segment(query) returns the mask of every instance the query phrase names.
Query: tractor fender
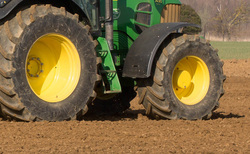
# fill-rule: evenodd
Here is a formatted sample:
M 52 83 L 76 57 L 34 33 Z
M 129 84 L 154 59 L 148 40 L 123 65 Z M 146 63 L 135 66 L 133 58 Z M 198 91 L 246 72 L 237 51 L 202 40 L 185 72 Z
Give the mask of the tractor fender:
M 9 1 L 6 5 L 1 8 L 0 9 L 0 20 L 4 18 L 11 13 L 11 12 L 16 6 L 24 1 L 25 0 L 13 0 Z M 82 11 L 87 15 L 85 11 L 82 7 L 83 7 L 82 1 L 80 0 L 69 0 L 67 1 L 72 1 L 74 3 L 80 8 L 81 8 Z M 38 2 L 40 2 L 39 0 Z M 0 0 L 1 1 L 3 0 Z
M 140 78 L 146 78 L 150 77 L 154 58 L 160 46 L 169 35 L 175 31 L 181 28 L 191 26 L 200 28 L 200 26 L 193 24 L 181 22 L 177 23 L 163 23 L 155 25 L 143 31 L 135 41 L 129 50 L 125 60 L 123 71 L 123 77 Z
M 4 6 L 5 7 L 0 8 L 0 19 L 2 19 L 8 15 L 17 5 L 23 1 L 24 0 L 11 0 L 11 1 Z

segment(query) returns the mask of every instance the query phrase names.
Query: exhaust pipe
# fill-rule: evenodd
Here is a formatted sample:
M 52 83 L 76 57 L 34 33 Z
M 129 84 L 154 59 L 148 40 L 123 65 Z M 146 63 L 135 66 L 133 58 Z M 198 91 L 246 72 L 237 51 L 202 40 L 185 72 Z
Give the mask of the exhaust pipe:
M 109 46 L 109 47 L 111 51 L 114 49 L 113 42 L 113 0 L 105 0 L 105 12 L 106 16 L 105 23 L 105 37 Z

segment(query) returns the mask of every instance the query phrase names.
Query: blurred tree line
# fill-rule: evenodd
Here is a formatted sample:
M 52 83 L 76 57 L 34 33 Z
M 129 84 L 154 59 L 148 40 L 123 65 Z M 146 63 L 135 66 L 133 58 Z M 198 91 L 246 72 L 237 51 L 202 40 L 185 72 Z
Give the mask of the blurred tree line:
M 180 20 L 182 22 L 186 22 L 196 24 L 200 26 L 201 26 L 201 19 L 200 17 L 192 7 L 188 5 L 183 4 L 181 7 L 181 11 Z M 189 34 L 193 34 L 201 32 L 201 29 L 200 28 L 192 27 L 188 27 L 183 30 L 185 34 L 186 33 Z
M 198 13 L 201 20 L 201 24 L 202 30 L 201 35 L 209 39 L 219 38 L 221 40 L 250 40 L 250 0 L 181 0 L 182 3 L 187 5 L 194 9 Z M 187 14 L 185 7 L 181 14 Z M 199 21 L 196 18 L 195 21 Z

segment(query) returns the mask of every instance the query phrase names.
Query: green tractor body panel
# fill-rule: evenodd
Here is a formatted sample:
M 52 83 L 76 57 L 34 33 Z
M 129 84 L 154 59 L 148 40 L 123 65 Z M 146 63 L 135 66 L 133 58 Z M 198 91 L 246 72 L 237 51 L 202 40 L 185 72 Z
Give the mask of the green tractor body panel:
M 113 26 L 113 36 L 114 50 L 110 51 L 112 55 L 113 59 L 112 58 L 110 62 L 107 58 L 102 65 L 108 65 L 108 63 L 114 63 L 117 69 L 121 68 L 122 70 L 124 65 L 125 59 L 129 50 L 134 42 L 143 31 L 153 26 L 161 23 L 161 15 L 164 8 L 167 4 L 181 5 L 180 0 L 120 0 L 113 0 L 113 19 L 114 17 Z M 110 85 L 110 89 L 112 92 L 112 86 L 116 85 L 118 88 L 121 84 L 124 86 L 134 86 L 135 82 L 131 82 L 131 81 L 127 79 L 122 77 L 122 72 L 121 74 L 117 73 L 120 79 L 116 81 L 116 78 L 109 78 L 108 75 L 106 77 L 109 83 L 113 83 Z M 100 0 L 100 6 L 101 18 L 105 20 L 105 0 Z M 105 39 L 98 39 L 99 43 L 106 46 Z M 105 37 L 105 30 L 103 26 L 102 33 L 102 37 Z M 109 68 L 103 67 L 104 70 L 109 71 Z M 97 48 L 98 55 L 100 53 Z M 106 48 L 105 46 L 101 48 Z M 102 44 L 101 41 L 104 41 Z
M 126 0 L 114 0 L 113 3 L 114 31 L 119 31 L 120 33 L 124 33 L 133 40 L 135 40 L 140 34 L 144 29 L 160 23 L 161 15 L 164 6 L 168 4 L 181 4 L 179 0 Z M 104 19 L 105 15 L 105 0 L 101 0 L 100 2 L 101 10 L 101 15 Z M 114 37 L 114 42 L 120 41 L 115 39 Z M 130 47 L 129 45 L 128 48 Z

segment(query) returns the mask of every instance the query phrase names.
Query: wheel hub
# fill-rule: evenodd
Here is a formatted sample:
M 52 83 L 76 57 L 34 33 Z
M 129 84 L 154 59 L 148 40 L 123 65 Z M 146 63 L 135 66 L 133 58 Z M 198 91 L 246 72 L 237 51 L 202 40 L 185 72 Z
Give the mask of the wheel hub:
M 28 58 L 27 67 L 27 72 L 30 77 L 39 77 L 40 73 L 44 72 L 43 71 L 42 66 L 43 68 L 43 63 L 41 61 L 39 57 L 33 57 L 29 59 Z

